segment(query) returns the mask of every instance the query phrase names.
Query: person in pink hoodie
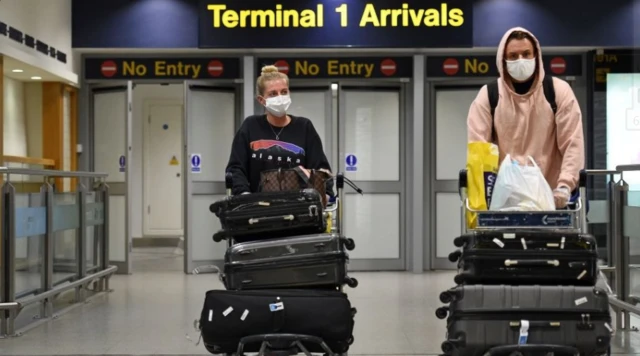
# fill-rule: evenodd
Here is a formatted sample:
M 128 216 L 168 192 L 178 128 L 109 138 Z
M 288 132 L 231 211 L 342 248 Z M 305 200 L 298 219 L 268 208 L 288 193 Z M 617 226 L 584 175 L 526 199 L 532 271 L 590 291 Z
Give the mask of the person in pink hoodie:
M 505 33 L 499 45 L 497 55 L 497 67 L 501 77 L 497 80 L 499 99 L 493 115 L 486 85 L 481 88 L 470 108 L 467 121 L 469 142 L 492 142 L 499 146 L 501 162 L 508 153 L 521 164 L 527 164 L 527 157 L 532 155 L 553 191 L 556 208 L 567 207 L 572 191 L 577 188 L 580 170 L 584 167 L 585 155 L 582 119 L 580 107 L 570 85 L 562 79 L 552 78 L 557 109 L 555 114 L 543 90 L 543 81 L 545 75 L 540 44 L 535 36 L 524 28 L 517 27 L 509 30 Z

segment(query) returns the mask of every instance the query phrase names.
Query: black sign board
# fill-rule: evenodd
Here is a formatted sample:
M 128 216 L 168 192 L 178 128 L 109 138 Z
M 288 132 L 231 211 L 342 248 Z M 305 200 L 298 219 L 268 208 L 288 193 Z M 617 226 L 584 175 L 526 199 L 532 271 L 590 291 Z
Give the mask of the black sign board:
M 261 0 L 200 0 L 198 4 L 199 26 L 199 48 L 412 48 L 473 47 L 473 2 L 461 0 L 437 1 L 411 0 L 280 0 L 276 2 Z
M 240 78 L 240 62 L 238 58 L 231 58 L 191 57 L 183 58 L 164 57 L 160 58 L 85 58 L 85 79 L 94 79 L 110 80 L 119 79 L 180 79 L 184 80 L 201 79 L 235 79 Z
M 453 77 L 499 77 L 496 65 L 496 56 L 484 55 L 486 56 L 431 56 L 427 57 L 427 66 L 426 75 L 430 78 Z M 545 73 L 556 76 L 582 76 L 582 55 L 543 55 Z
M 282 72 L 288 75 L 290 79 L 301 78 L 321 78 L 325 79 L 342 78 L 410 78 L 413 74 L 413 57 L 327 57 L 325 58 L 258 58 L 257 75 L 260 75 L 262 67 L 266 65 L 275 65 Z
M 620 73 L 624 74 L 635 73 L 640 73 L 640 52 L 619 50 L 617 51 L 606 51 L 601 54 L 596 54 L 593 56 L 594 66 L 594 91 L 606 91 L 607 83 L 607 73 Z

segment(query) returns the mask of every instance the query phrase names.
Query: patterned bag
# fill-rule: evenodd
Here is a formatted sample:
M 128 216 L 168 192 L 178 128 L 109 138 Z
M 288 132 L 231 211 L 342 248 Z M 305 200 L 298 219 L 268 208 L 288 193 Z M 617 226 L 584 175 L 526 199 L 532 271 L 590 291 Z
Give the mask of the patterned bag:
M 291 169 L 279 169 L 269 170 L 261 172 L 260 191 L 264 192 L 285 191 L 295 191 L 310 188 L 317 190 L 321 195 L 323 204 L 326 208 L 327 203 L 326 190 L 326 182 L 332 178 L 331 174 L 323 170 L 310 170 L 309 178 L 299 166 Z

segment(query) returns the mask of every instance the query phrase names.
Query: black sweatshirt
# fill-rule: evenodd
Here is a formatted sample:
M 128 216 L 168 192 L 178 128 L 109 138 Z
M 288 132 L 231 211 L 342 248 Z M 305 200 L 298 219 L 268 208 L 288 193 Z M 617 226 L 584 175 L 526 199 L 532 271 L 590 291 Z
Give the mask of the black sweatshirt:
M 259 188 L 261 171 L 280 168 L 291 168 L 299 166 L 309 169 L 325 169 L 331 171 L 330 165 L 324 152 L 321 140 L 311 121 L 307 118 L 290 115 L 291 120 L 289 124 L 283 128 L 274 126 L 269 123 L 265 114 L 249 116 L 245 119 L 234 138 L 229 161 L 225 171 L 233 173 L 233 195 L 238 195 L 245 192 L 257 192 Z M 327 194 L 333 197 L 333 180 L 328 180 L 327 185 Z M 277 135 L 280 140 L 275 140 Z

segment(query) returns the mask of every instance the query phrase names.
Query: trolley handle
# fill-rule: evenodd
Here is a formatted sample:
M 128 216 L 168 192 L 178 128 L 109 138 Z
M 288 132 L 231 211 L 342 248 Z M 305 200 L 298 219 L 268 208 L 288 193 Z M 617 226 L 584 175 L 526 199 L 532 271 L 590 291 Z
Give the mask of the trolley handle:
M 467 197 L 465 200 L 465 207 L 467 211 L 474 213 L 493 213 L 491 212 L 502 214 L 525 214 L 529 213 L 538 214 L 553 214 L 572 213 L 576 213 L 580 211 L 583 207 L 581 199 L 578 199 L 575 204 L 577 208 L 573 209 L 562 210 L 544 211 L 499 211 L 481 210 L 477 210 L 470 207 L 469 199 Z

